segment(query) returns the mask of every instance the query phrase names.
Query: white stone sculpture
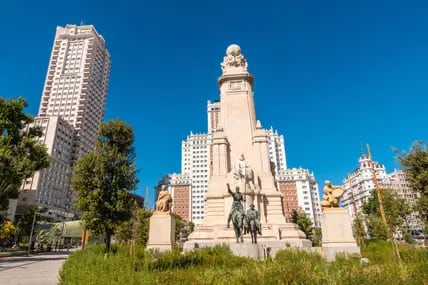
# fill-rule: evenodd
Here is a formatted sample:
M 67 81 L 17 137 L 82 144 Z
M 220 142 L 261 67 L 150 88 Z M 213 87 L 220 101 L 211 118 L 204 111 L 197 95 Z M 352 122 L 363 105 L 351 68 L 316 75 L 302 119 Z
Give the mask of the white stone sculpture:
M 252 168 L 249 166 L 244 154 L 242 152 L 239 157 L 236 161 L 235 166 L 234 178 L 243 186 L 249 185 L 250 189 L 251 190 L 255 190 L 255 188 L 254 177 Z
M 226 51 L 226 55 L 224 58 L 223 63 L 222 61 L 221 66 L 223 73 L 223 74 L 245 72 L 247 72 L 248 68 L 248 66 L 247 62 L 241 52 L 241 48 L 237 45 L 233 44 L 228 47 Z

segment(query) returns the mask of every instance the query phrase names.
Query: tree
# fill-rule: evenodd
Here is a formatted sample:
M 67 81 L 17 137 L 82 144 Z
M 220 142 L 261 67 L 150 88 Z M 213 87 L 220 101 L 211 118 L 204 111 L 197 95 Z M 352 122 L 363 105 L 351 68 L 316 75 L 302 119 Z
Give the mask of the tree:
M 420 141 L 415 141 L 411 147 L 409 153 L 403 152 L 399 153 L 395 151 L 398 155 L 397 158 L 406 174 L 406 177 L 410 184 L 413 190 L 417 193 L 419 197 L 416 203 L 415 208 L 418 212 L 422 221 L 425 226 L 425 231 L 428 235 L 428 146 Z
M 23 110 L 27 105 L 26 101 L 22 98 L 6 100 L 0 97 L 0 211 L 8 208 L 9 199 L 18 198 L 19 190 L 23 180 L 32 176 L 35 171 L 45 168 L 49 166 L 50 160 L 46 146 L 38 142 L 37 138 L 42 135 L 42 129 L 39 127 L 30 127 L 24 128 L 34 121 L 30 115 L 25 114 Z
M 150 217 L 151 217 L 153 213 L 150 209 L 142 208 L 138 210 L 138 223 L 137 238 L 137 242 L 143 245 L 144 246 L 146 246 L 149 237 L 149 233 Z
M 313 230 L 313 234 L 312 245 L 316 247 L 318 247 L 322 245 L 322 229 L 318 227 L 314 227 Z
M 37 224 L 39 220 L 40 222 L 40 216 L 35 212 L 39 210 L 36 205 L 29 205 L 24 208 L 23 216 L 21 217 L 17 223 L 16 228 L 17 238 L 16 236 L 17 242 L 25 241 L 25 237 L 26 238 L 30 236 L 33 220 L 34 218 L 35 220 L 35 227 Z
M 132 207 L 134 202 L 129 193 L 134 190 L 138 181 L 136 177 L 135 152 L 133 147 L 134 139 L 134 134 L 132 127 L 120 120 L 112 120 L 105 123 L 101 124 L 98 134 L 98 138 L 94 150 L 83 157 L 76 163 L 74 175 L 72 181 L 72 188 L 76 193 L 76 208 L 81 214 L 81 219 L 85 227 L 96 234 L 104 234 L 105 238 L 106 253 L 109 253 L 110 249 L 112 235 L 119 224 L 125 221 L 129 221 L 132 215 Z
M 9 244 L 11 239 L 13 242 L 13 237 L 15 236 L 16 228 L 12 221 L 6 219 L 0 225 L 0 244 Z
M 364 222 L 364 218 L 362 214 L 357 212 L 353 222 L 353 233 L 356 240 L 358 246 L 360 246 L 360 247 L 364 245 L 364 239 L 366 235 L 365 225 Z
M 308 239 L 312 241 L 313 241 L 314 233 L 313 234 L 314 229 L 313 224 L 310 218 L 305 212 L 300 209 L 296 210 L 298 211 L 294 210 L 291 217 L 293 223 L 297 224 L 300 230 L 302 230 L 305 234 L 307 238 Z
M 381 189 L 380 191 L 385 211 L 385 214 L 389 228 L 394 233 L 401 233 L 403 236 L 403 226 L 406 218 L 410 213 L 410 207 L 404 199 L 400 198 L 394 190 L 386 189 Z M 381 218 L 378 198 L 374 190 L 368 201 L 363 206 L 363 211 L 366 216 L 368 234 L 372 240 L 387 240 L 389 235 Z

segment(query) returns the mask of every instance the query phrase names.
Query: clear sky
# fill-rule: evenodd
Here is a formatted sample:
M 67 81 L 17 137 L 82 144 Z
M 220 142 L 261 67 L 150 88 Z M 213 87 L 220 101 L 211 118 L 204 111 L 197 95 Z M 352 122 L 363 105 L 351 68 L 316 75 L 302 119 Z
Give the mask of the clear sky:
M 329 179 L 335 184 L 341 184 L 344 177 L 356 167 L 358 157 L 369 142 L 375 160 L 384 164 L 389 172 L 398 167 L 392 147 L 407 151 L 414 140 L 427 141 L 428 69 L 428 3 L 424 1 L 388 1 L 376 0 L 342 1 L 295 0 L 289 1 L 203 1 L 199 0 L 101 1 L 37 1 L 1 0 L 0 5 L 0 97 L 24 96 L 29 102 L 28 112 L 36 116 L 38 109 L 56 27 L 68 24 L 93 24 L 104 37 L 111 55 L 112 65 L 105 119 L 120 118 L 132 125 L 136 133 L 136 147 L 140 181 L 137 192 L 145 195 L 145 188 L 149 187 L 151 204 L 153 199 L 153 187 L 165 173 L 180 172 L 181 142 L 191 132 L 202 133 L 207 131 L 206 105 L 208 100 L 218 99 L 217 77 L 221 74 L 220 65 L 228 45 L 234 43 L 239 44 L 249 63 L 249 71 L 255 75 L 255 99 L 257 116 L 265 127 L 272 127 L 285 136 L 288 166 L 309 168 L 314 173 L 322 189 L 324 179 Z

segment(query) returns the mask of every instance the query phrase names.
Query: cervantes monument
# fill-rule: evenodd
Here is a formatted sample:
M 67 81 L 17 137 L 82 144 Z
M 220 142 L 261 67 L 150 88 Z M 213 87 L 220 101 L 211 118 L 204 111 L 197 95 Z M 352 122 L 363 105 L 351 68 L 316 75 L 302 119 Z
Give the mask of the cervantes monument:
M 213 135 L 212 148 L 212 167 L 206 199 L 205 218 L 203 224 L 195 229 L 185 244 L 183 249 L 192 249 L 196 247 L 207 246 L 224 243 L 230 244 L 233 251 L 237 246 L 234 229 L 227 226 L 233 201 L 229 190 L 228 183 L 234 190 L 237 186 L 244 197 L 243 206 L 245 212 L 253 204 L 260 215 L 260 223 L 262 235 L 258 237 L 258 248 L 271 248 L 272 255 L 288 244 L 292 246 L 305 247 L 310 247 L 311 243 L 295 224 L 287 222 L 284 213 L 281 194 L 276 187 L 268 150 L 268 139 L 266 131 L 261 127 L 261 123 L 257 120 L 253 97 L 253 84 L 254 78 L 248 71 L 248 65 L 238 45 L 230 45 L 227 49 L 223 62 L 221 63 L 222 73 L 218 80 L 220 92 L 220 117 L 217 130 Z M 251 243 L 250 236 L 243 236 L 244 243 L 239 245 Z M 241 251 L 246 249 L 237 249 Z

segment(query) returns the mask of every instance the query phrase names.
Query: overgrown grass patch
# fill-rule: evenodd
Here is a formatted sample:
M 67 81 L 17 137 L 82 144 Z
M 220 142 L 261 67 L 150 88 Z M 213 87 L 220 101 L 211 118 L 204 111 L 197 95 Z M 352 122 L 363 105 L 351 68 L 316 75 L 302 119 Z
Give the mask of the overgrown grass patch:
M 119 246 L 105 259 L 103 246 L 94 246 L 74 254 L 66 261 L 60 274 L 60 284 L 188 284 L 342 284 L 385 284 L 389 285 L 418 284 L 428 284 L 428 252 L 426 248 L 400 247 L 402 255 L 402 263 L 400 264 L 390 257 L 390 244 L 370 244 L 363 249 L 363 255 L 370 259 L 369 263 L 361 263 L 359 258 L 351 256 L 340 256 L 333 262 L 325 262 L 318 253 L 294 249 L 287 249 L 279 252 L 273 260 L 260 261 L 234 256 L 228 247 L 220 246 L 209 248 L 201 248 L 191 252 L 183 253 L 176 251 L 161 253 L 146 251 L 141 247 L 136 248 L 135 255 L 128 256 L 126 246 Z

